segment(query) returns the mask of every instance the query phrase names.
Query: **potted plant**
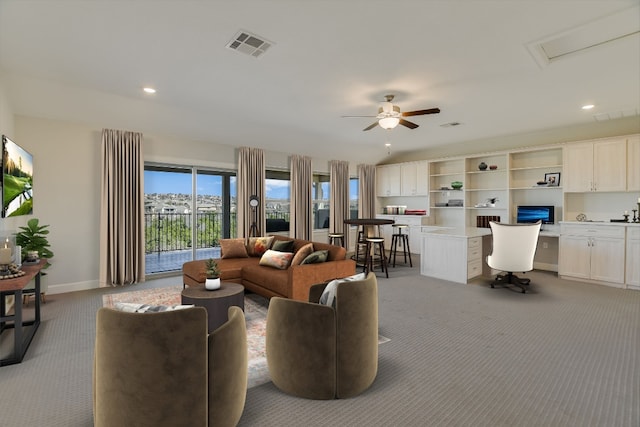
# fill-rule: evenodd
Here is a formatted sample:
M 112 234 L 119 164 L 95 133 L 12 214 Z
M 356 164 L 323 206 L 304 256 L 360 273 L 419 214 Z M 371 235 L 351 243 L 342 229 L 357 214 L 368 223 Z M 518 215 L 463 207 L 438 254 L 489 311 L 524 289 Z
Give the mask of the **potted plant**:
M 40 225 L 38 218 L 31 218 L 25 227 L 19 227 L 20 231 L 16 233 L 16 244 L 22 247 L 22 252 L 21 260 L 15 260 L 18 265 L 30 255 L 29 260 L 33 260 L 33 257 L 37 258 L 43 258 L 47 260 L 42 270 L 47 269 L 50 265 L 49 261 L 54 255 L 50 249 L 50 245 L 47 238 L 49 225 Z M 48 285 L 47 280 L 41 281 L 40 294 L 42 302 L 46 302 L 45 295 L 48 289 Z M 23 300 L 28 302 L 28 297 L 26 294 L 33 290 L 35 286 L 33 281 L 23 289 L 24 296 Z M 40 274 L 43 276 L 47 274 L 43 270 Z
M 44 258 L 48 261 L 42 269 L 47 269 L 50 265 L 49 261 L 54 255 L 50 249 L 50 245 L 47 238 L 49 225 L 40 225 L 38 218 L 32 218 L 27 222 L 27 226 L 18 228 L 22 231 L 16 232 L 16 245 L 22 246 L 22 258 L 24 259 L 29 252 L 37 252 L 39 258 Z
M 220 273 L 218 265 L 215 259 L 211 258 L 205 262 L 206 270 L 206 275 L 205 288 L 208 290 L 215 290 L 220 288 Z

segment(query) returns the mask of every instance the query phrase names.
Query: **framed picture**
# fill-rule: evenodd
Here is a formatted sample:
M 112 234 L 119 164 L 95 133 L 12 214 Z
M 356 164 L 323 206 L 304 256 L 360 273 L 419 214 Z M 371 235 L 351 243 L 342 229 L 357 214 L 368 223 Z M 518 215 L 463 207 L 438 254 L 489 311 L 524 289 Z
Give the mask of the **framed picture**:
M 560 178 L 561 172 L 556 172 L 558 173 L 545 173 L 545 182 L 546 180 L 548 186 L 559 186 L 560 182 Z

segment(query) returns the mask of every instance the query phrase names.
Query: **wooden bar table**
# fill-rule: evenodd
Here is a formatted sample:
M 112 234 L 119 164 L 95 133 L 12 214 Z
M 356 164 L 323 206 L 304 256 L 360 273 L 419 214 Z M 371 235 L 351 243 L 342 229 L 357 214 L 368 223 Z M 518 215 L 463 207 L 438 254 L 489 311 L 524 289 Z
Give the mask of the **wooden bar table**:
M 383 225 L 388 225 L 396 223 L 393 219 L 379 218 L 358 218 L 356 219 L 345 219 L 343 224 L 355 225 L 361 228 L 362 236 L 363 239 L 370 237 L 383 237 L 380 228 Z M 355 253 L 352 257 L 356 262 L 357 266 L 364 266 L 363 262 L 361 262 L 359 254 L 360 254 L 359 245 L 365 243 L 358 241 L 358 237 L 356 237 L 355 248 Z M 377 226 L 377 233 L 374 232 Z M 355 236 L 359 236 L 358 232 Z
M 28 348 L 40 324 L 40 281 L 41 271 L 47 263 L 47 259 L 40 259 L 39 262 L 31 265 L 23 265 L 20 269 L 26 273 L 18 278 L 4 279 L 0 280 L 0 335 L 7 330 L 13 329 L 14 333 L 14 342 L 13 355 L 0 360 L 0 366 L 3 366 L 21 363 Z M 22 304 L 23 290 L 28 283 L 35 278 L 35 315 L 33 320 L 25 321 L 22 317 Z M 14 295 L 14 315 L 7 315 L 6 298 L 9 295 Z

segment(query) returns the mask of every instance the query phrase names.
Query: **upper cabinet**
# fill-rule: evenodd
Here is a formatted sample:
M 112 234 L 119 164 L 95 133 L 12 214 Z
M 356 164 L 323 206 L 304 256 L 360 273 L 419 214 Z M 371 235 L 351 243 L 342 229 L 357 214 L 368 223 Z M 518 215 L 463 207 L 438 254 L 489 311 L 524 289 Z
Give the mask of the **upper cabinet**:
M 602 192 L 625 191 L 627 187 L 627 138 L 616 138 L 584 143 L 570 144 L 564 147 L 564 192 Z
M 392 164 L 390 165 L 382 165 L 376 167 L 376 195 L 380 197 L 397 196 L 401 195 L 401 169 L 400 164 Z
M 635 135 L 630 137 L 627 141 L 627 191 L 640 191 L 640 135 Z
M 415 162 L 401 163 L 401 196 L 417 196 L 428 195 L 428 191 L 429 187 L 428 182 L 428 161 L 419 161 Z
M 376 178 L 377 184 L 376 195 L 379 197 L 404 196 L 419 196 L 428 195 L 429 190 L 428 173 L 428 161 L 411 162 L 377 166 L 376 171 Z

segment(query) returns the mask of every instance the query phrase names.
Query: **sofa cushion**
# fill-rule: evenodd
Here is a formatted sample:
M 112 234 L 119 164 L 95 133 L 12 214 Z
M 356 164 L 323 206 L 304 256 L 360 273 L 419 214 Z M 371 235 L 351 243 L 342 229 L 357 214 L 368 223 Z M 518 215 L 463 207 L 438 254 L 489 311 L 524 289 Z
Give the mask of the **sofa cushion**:
M 327 261 L 328 254 L 328 250 L 321 250 L 313 252 L 306 257 L 304 259 L 301 263 L 302 264 L 309 264 L 322 263 Z
M 221 253 L 221 259 L 230 258 L 244 258 L 248 257 L 244 238 L 236 238 L 234 239 L 220 239 Z
M 248 255 L 254 257 L 258 257 L 262 256 L 271 245 L 273 240 L 273 236 L 268 236 L 266 237 L 250 237 L 247 244 L 247 251 Z
M 296 251 L 290 265 L 298 265 L 309 255 L 313 252 L 313 244 L 311 243 L 307 243 L 309 244 L 304 245 L 299 249 Z
M 276 240 L 271 244 L 271 249 L 282 252 L 289 252 L 293 253 L 294 251 L 294 240 Z
M 259 263 L 260 265 L 272 267 L 283 270 L 289 267 L 289 265 L 293 257 L 293 252 L 282 252 L 274 250 L 268 249 L 262 256 Z
M 288 278 L 289 274 L 289 269 L 281 270 L 270 267 L 258 265 L 248 265 L 242 268 L 242 281 L 244 285 L 247 282 L 257 284 L 261 287 L 265 288 L 279 295 L 286 296 L 290 294 L 290 286 Z

